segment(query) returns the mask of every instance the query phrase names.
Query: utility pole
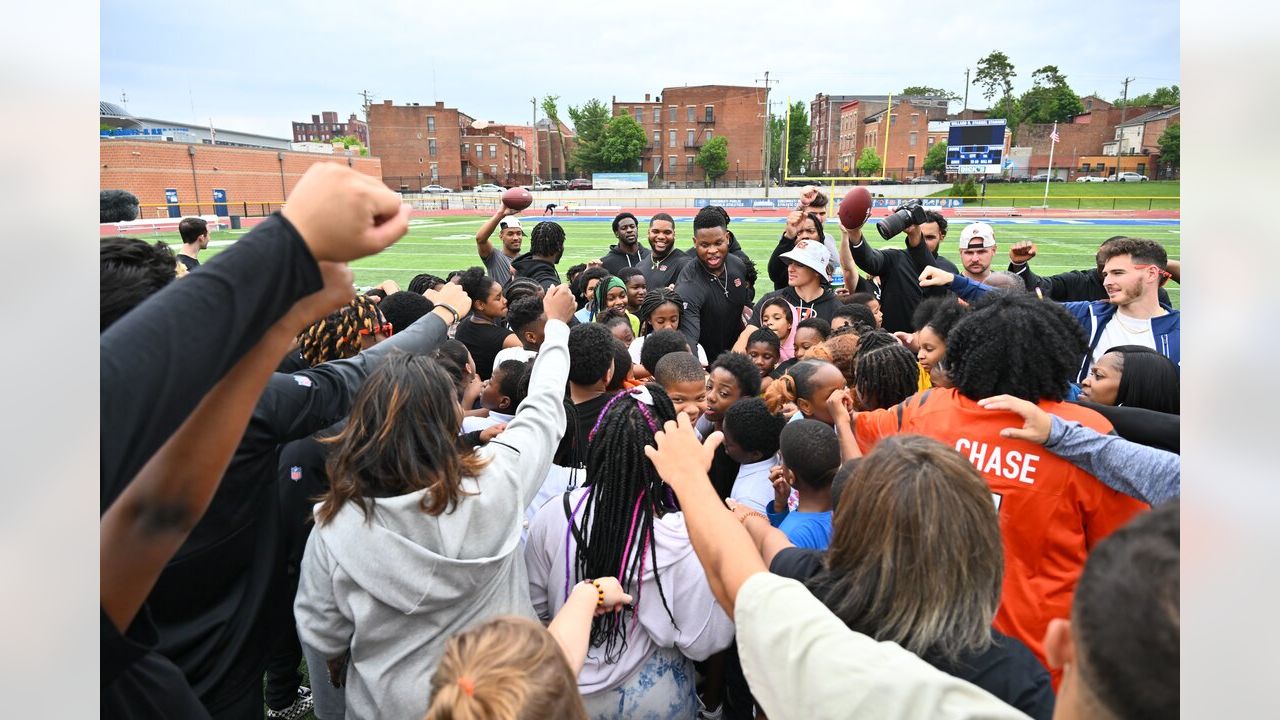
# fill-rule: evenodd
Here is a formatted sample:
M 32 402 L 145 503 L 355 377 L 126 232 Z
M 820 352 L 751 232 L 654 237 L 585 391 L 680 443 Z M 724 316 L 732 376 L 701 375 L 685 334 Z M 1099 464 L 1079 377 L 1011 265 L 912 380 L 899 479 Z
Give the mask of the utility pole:
M 532 97 L 531 102 L 533 109 L 533 119 L 531 127 L 534 147 L 536 148 L 538 141 L 536 124 L 537 118 L 537 97 Z M 539 169 L 540 159 L 540 153 L 535 151 L 535 157 L 531 164 L 531 174 L 536 174 Z M 534 148 L 530 148 L 532 151 Z
M 368 122 L 368 115 L 372 94 L 369 90 L 363 90 L 358 93 L 363 99 L 363 103 L 362 107 L 365 115 L 365 121 Z
M 763 82 L 765 91 L 763 104 L 765 108 L 764 119 L 763 148 L 764 166 L 762 170 L 762 184 L 764 188 L 764 197 L 769 198 L 770 178 L 769 174 L 770 154 L 770 132 L 772 103 L 769 99 L 770 83 L 772 82 L 776 84 L 776 80 L 769 80 L 770 71 L 765 70 L 763 79 L 756 79 L 756 82 Z
M 964 105 L 962 108 L 962 112 L 967 109 L 967 102 L 969 90 L 970 80 L 970 69 L 966 67 L 965 74 L 966 79 L 965 84 Z
M 127 96 L 124 90 L 122 88 L 121 95 L 121 102 L 123 106 L 127 109 Z
M 1117 157 L 1115 173 L 1118 182 L 1121 169 L 1121 161 L 1123 152 L 1124 134 L 1123 128 L 1119 128 L 1119 136 L 1117 139 Z M 1122 110 L 1122 114 L 1120 122 L 1121 126 L 1126 121 L 1127 113 L 1127 92 L 1129 84 L 1135 79 L 1126 77 L 1123 81 Z

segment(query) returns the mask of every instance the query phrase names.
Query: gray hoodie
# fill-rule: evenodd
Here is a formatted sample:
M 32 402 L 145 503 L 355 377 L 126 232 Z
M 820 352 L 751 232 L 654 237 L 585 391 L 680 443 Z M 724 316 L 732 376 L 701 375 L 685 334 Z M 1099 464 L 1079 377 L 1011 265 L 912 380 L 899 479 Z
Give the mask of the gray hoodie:
M 434 517 L 421 512 L 422 492 L 377 500 L 368 520 L 353 504 L 345 505 L 333 520 L 312 530 L 306 549 L 294 608 L 300 639 L 330 659 L 352 653 L 346 676 L 347 718 L 422 718 L 429 704 L 430 680 L 449 637 L 494 616 L 513 614 L 533 618 L 524 559 L 519 551 L 524 512 L 543 483 L 566 422 L 562 400 L 569 364 L 567 325 L 551 320 L 530 381 L 530 392 L 505 432 L 476 453 L 489 462 L 477 477 L 462 479 L 464 494 L 454 510 Z

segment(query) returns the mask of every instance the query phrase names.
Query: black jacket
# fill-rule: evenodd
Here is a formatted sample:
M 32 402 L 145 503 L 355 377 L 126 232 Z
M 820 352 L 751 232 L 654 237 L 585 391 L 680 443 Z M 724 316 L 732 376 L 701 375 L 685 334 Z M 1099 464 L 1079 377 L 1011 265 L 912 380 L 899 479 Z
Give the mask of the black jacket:
M 674 284 L 680 272 L 684 267 L 694 256 L 678 249 L 674 248 L 663 259 L 655 264 L 651 253 L 642 267 L 643 273 L 646 279 L 646 287 L 651 291 L 660 287 L 666 287 Z
M 780 290 L 767 294 L 757 302 L 753 309 L 752 322 L 758 326 L 760 314 L 764 303 L 775 297 L 782 297 L 795 309 L 800 310 L 800 321 L 812 317 L 818 317 L 830 323 L 843 304 L 829 287 L 825 288 L 823 295 L 811 302 L 802 301 L 793 287 L 787 286 Z
M 643 269 L 648 264 L 648 260 L 651 254 L 650 250 L 642 245 L 638 246 L 638 253 L 630 254 L 619 250 L 617 245 L 611 245 L 608 253 L 600 259 L 601 265 L 612 274 L 617 275 L 623 268 L 636 267 Z
M 521 255 L 512 261 L 512 265 L 520 277 L 526 277 L 534 280 L 545 289 L 561 284 L 560 277 L 554 265 L 547 261 L 533 256 L 531 252 Z
M 745 266 L 737 256 L 730 254 L 724 257 L 724 271 L 720 278 L 713 278 L 695 257 L 685 265 L 676 281 L 676 291 L 682 296 L 685 306 L 680 329 L 691 342 L 701 344 L 709 361 L 731 348 L 744 327 L 742 317 L 743 311 L 753 300 L 753 292 L 744 277 Z
M 298 232 L 279 215 L 270 218 L 180 282 L 173 282 L 118 320 L 100 335 L 100 510 L 105 511 L 142 467 L 205 396 L 296 300 L 323 287 L 319 269 Z M 202 717 L 207 715 L 181 672 L 171 661 L 151 649 L 158 642 L 148 603 L 122 637 L 103 616 L 100 711 L 103 717 Z M 175 306 L 195 313 L 201 321 L 193 324 L 186 313 L 173 313 Z
M 1129 441 L 1175 453 L 1180 453 L 1180 416 L 1136 407 L 1108 406 L 1078 399 L 1076 403 L 1093 410 L 1104 416 L 1114 427 L 1115 434 Z
M 881 292 L 880 301 L 883 314 L 883 329 L 892 332 L 899 331 L 910 332 L 914 330 L 911 324 L 912 315 L 917 305 L 927 296 L 943 295 L 950 291 L 944 288 L 931 288 L 926 293 L 919 285 L 919 275 L 927 266 L 936 266 L 958 275 L 958 269 L 946 258 L 932 254 L 923 241 L 915 247 L 908 246 L 903 249 L 891 248 L 882 250 L 874 249 L 864 237 L 858 245 L 851 247 L 854 261 L 858 268 L 872 276 L 879 276 Z
M 767 267 L 769 278 L 772 282 L 775 290 L 780 290 L 788 286 L 787 261 L 780 256 L 794 249 L 796 239 L 786 237 L 784 233 L 780 238 L 770 257 Z M 880 288 L 863 276 L 858 275 L 853 293 L 869 293 L 879 299 L 880 295 Z M 840 258 L 835 259 L 838 267 Z
M 1045 297 L 1060 302 L 1106 300 L 1108 297 L 1097 269 L 1077 270 L 1068 271 L 1047 277 L 1038 276 L 1031 269 L 1029 264 L 1010 263 L 1007 270 L 1021 277 L 1028 291 L 1033 293 L 1038 287 Z M 1172 307 L 1168 294 L 1162 286 L 1158 291 L 1159 302 L 1164 306 Z
M 206 706 L 214 713 L 261 683 L 271 645 L 271 617 L 278 617 L 280 604 L 293 602 L 286 592 L 286 544 L 282 542 L 295 528 L 282 527 L 279 491 L 276 480 L 280 447 L 329 426 L 346 416 L 356 393 L 370 372 L 391 352 L 402 351 L 418 354 L 429 353 L 447 338 L 447 325 L 435 315 L 425 316 L 401 332 L 350 359 L 334 361 L 289 375 L 276 373 L 269 380 L 211 504 L 182 547 L 166 567 L 148 599 L 159 633 L 158 650 L 181 667 Z

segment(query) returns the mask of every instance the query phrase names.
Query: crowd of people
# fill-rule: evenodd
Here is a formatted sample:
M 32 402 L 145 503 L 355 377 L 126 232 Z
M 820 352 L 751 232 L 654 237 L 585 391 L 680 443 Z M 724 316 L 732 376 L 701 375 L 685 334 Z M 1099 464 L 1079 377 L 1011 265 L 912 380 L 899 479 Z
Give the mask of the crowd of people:
M 403 289 L 390 281 L 357 294 L 347 262 L 381 252 L 407 232 L 409 210 L 391 190 L 342 166 L 318 163 L 304 175 L 284 208 L 204 264 L 208 227 L 184 220 L 182 252 L 123 236 L 101 241 L 101 706 L 103 717 L 264 718 L 765 718 L 1177 717 L 1179 696 L 1179 316 L 1162 288 L 1180 270 L 1157 241 L 1115 236 L 1099 246 L 1096 266 L 1045 278 L 1033 273 L 1034 245 L 1013 244 L 1007 269 L 993 269 L 999 245 L 991 225 L 969 222 L 948 245 L 948 219 L 930 210 L 890 249 L 871 248 L 859 228 L 828 224 L 829 197 L 805 188 L 760 276 L 721 207 L 701 207 L 691 221 L 619 213 L 599 260 L 560 270 L 566 229 L 546 219 L 525 232 L 518 212 L 500 208 L 476 232 L 476 262 L 441 276 L 420 273 Z

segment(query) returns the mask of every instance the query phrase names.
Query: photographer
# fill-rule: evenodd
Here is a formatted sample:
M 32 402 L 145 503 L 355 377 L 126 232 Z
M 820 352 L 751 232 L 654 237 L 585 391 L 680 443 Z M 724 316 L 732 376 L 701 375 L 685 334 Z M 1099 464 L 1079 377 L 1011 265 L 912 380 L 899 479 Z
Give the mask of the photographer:
M 910 332 L 914 309 L 927 294 L 919 286 L 919 274 L 928 266 L 942 268 L 955 275 L 959 272 L 951 262 L 937 254 L 939 245 L 946 238 L 947 220 L 937 212 L 925 209 L 915 199 L 904 204 L 877 226 L 878 232 L 887 239 L 901 232 L 906 232 L 906 249 L 891 248 L 880 250 L 873 248 L 863 240 L 861 229 L 847 230 L 842 228 L 842 245 L 847 243 L 857 268 L 880 280 L 884 330 Z M 936 291 L 928 291 L 927 295 L 934 295 Z

